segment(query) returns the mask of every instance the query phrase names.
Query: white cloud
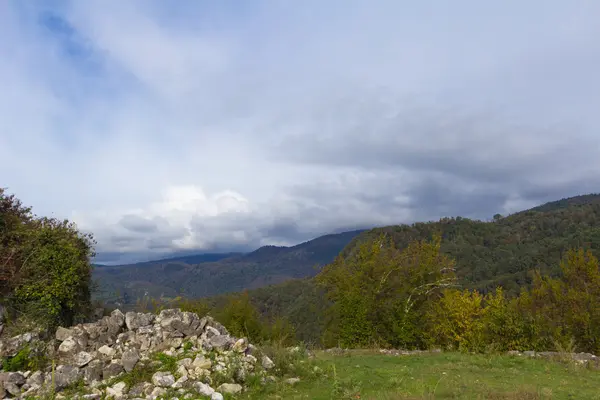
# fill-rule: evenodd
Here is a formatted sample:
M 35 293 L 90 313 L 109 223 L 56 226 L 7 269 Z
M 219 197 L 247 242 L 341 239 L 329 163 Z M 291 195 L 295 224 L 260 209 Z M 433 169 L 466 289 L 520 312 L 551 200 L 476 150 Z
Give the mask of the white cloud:
M 564 196 L 596 190 L 600 182 L 598 120 L 596 111 L 600 105 L 600 52 L 597 2 L 546 1 L 486 3 L 466 0 L 432 6 L 425 3 L 389 1 L 280 2 L 265 0 L 241 4 L 180 1 L 176 7 L 157 1 L 101 1 L 15 2 L 0 3 L 0 182 L 39 213 L 69 217 L 96 234 L 102 253 L 129 252 L 129 258 L 176 249 L 248 248 L 268 243 L 291 243 L 337 229 L 402 222 L 459 214 L 481 217 Z

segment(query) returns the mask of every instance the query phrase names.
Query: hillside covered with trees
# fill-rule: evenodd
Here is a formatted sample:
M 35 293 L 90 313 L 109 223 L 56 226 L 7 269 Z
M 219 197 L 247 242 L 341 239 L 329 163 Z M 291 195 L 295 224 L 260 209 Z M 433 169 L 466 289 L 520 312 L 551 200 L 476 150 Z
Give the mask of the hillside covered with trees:
M 456 288 L 475 290 L 483 296 L 494 294 L 497 287 L 501 287 L 504 297 L 514 298 L 520 294 L 522 289 L 533 287 L 537 270 L 541 276 L 557 278 L 562 275 L 561 262 L 571 249 L 588 249 L 590 257 L 600 257 L 600 195 L 584 195 L 549 203 L 505 217 L 497 216 L 490 222 L 478 221 L 462 218 L 444 218 L 439 221 L 377 228 L 358 235 L 342 252 L 333 264 L 343 265 L 356 257 L 365 246 L 384 239 L 397 250 L 407 249 L 411 243 L 433 240 L 439 234 L 439 252 L 453 261 Z M 331 304 L 331 299 L 327 298 L 325 289 L 312 279 L 301 279 L 248 291 L 249 300 L 265 318 L 270 319 L 285 315 L 296 328 L 296 335 L 299 339 L 312 343 L 321 342 L 327 319 L 326 310 Z M 204 300 L 211 304 L 225 304 L 227 296 Z M 349 281 L 354 272 L 342 269 L 342 275 Z
M 477 221 L 459 217 L 441 219 L 435 222 L 419 223 L 411 225 L 400 225 L 373 229 L 359 236 L 343 251 L 342 256 L 346 257 L 358 248 L 361 242 L 373 240 L 383 234 L 391 239 L 397 248 L 405 248 L 410 243 L 417 240 L 430 239 L 437 233 L 441 235 L 441 251 L 456 260 L 456 275 L 463 286 L 486 292 L 500 285 L 509 293 L 517 293 L 523 285 L 532 284 L 531 269 L 537 269 L 555 276 L 559 271 L 558 262 L 568 249 L 582 247 L 589 248 L 595 256 L 600 256 L 600 195 L 593 194 L 564 199 L 504 217 L 497 214 L 492 222 Z

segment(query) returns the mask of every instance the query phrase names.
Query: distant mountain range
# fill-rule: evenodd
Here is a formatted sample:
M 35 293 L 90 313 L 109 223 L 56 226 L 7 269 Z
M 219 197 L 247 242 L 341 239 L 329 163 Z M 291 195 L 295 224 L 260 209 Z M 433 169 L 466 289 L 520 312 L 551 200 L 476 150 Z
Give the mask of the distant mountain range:
M 92 276 L 98 284 L 98 289 L 94 295 L 98 299 L 109 302 L 132 303 L 145 296 L 154 297 L 173 297 L 180 295 L 195 297 L 213 296 L 224 293 L 256 288 L 279 283 L 292 279 L 310 277 L 314 276 L 322 266 L 332 261 L 350 241 L 365 230 L 357 230 L 335 234 L 325 235 L 295 246 L 265 246 L 249 253 L 210 253 L 170 258 L 166 259 L 114 266 L 96 265 Z
M 567 249 L 580 246 L 591 248 L 600 257 L 600 194 L 589 194 L 554 201 L 504 217 L 499 216 L 488 222 L 458 217 L 405 225 L 399 225 L 327 235 L 292 247 L 266 246 L 248 254 L 204 254 L 126 265 L 97 267 L 93 277 L 99 282 L 100 290 L 95 296 L 104 300 L 131 303 L 145 295 L 156 298 L 161 296 L 170 297 L 181 295 L 192 297 L 208 297 L 247 289 L 266 288 L 259 291 L 266 301 L 260 303 L 261 310 L 270 308 L 296 289 L 304 288 L 314 294 L 310 278 L 317 274 L 320 268 L 334 260 L 338 254 L 345 257 L 357 248 L 358 243 L 384 233 L 393 239 L 397 248 L 402 248 L 412 241 L 430 238 L 436 232 L 442 235 L 442 251 L 457 261 L 457 274 L 463 286 L 486 291 L 501 285 L 509 292 L 516 293 L 531 281 L 530 271 L 536 267 L 550 274 L 557 273 L 560 259 Z M 298 295 L 293 304 L 300 302 Z M 278 285 L 291 280 L 290 284 Z M 314 305 L 320 301 L 313 299 Z
M 153 260 L 134 263 L 116 265 L 94 264 L 94 267 L 100 268 L 113 266 L 117 267 L 136 266 L 150 265 L 159 262 L 182 262 L 186 264 L 197 264 L 207 262 L 216 262 L 223 259 L 242 255 L 245 253 L 237 252 L 233 252 L 229 253 L 206 253 L 172 257 L 157 260 Z

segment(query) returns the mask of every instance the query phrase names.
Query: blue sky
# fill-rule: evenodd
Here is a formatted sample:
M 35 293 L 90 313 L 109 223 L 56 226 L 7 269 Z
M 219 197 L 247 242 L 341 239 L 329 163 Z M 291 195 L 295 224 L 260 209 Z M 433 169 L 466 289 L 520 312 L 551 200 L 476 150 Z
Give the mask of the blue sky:
M 292 244 L 331 231 L 460 215 L 478 218 L 516 211 L 548 200 L 600 190 L 600 141 L 598 114 L 600 107 L 600 3 L 591 0 L 482 2 L 473 0 L 441 1 L 220 1 L 11 1 L 0 2 L 0 183 L 40 214 L 69 218 L 96 235 L 101 262 L 130 261 L 181 251 L 206 251 L 253 248 L 266 244 Z

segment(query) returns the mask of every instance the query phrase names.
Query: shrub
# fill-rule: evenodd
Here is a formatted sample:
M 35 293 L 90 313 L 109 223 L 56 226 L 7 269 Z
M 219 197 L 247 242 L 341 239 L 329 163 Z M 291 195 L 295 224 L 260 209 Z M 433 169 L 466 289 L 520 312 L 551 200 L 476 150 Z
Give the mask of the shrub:
M 62 221 L 53 218 L 35 217 L 29 208 L 23 207 L 20 201 L 13 196 L 6 195 L 4 190 L 0 188 L 0 265 L 2 269 L 0 275 L 0 300 L 15 317 L 25 316 L 46 327 L 53 327 L 59 324 L 68 325 L 84 320 L 91 312 L 91 292 L 92 288 L 90 259 L 94 256 L 94 241 L 92 236 L 80 232 L 74 224 L 66 220 Z

